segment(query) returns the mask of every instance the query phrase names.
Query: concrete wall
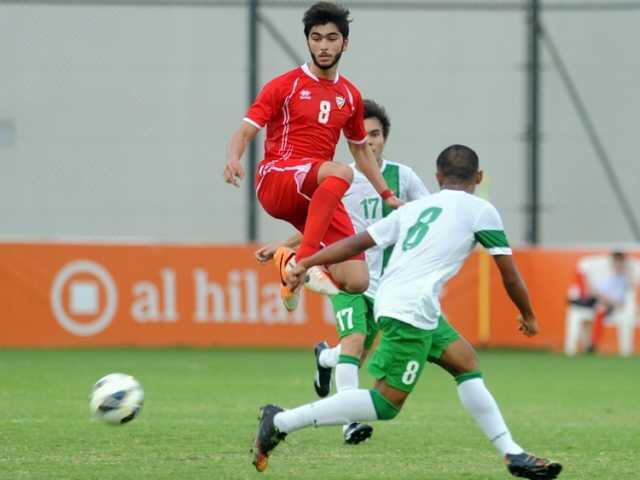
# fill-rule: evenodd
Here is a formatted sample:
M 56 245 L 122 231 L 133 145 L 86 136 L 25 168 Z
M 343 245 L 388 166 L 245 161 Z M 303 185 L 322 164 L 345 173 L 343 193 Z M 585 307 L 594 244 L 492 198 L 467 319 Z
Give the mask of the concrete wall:
M 246 11 L 241 7 L 193 8 L 2 5 L 0 12 L 0 234 L 5 236 L 48 237 L 137 237 L 165 241 L 241 242 L 246 236 L 246 191 L 230 188 L 220 180 L 228 138 L 239 124 L 246 106 Z M 341 72 L 359 85 L 364 94 L 386 105 L 392 118 L 392 132 L 387 148 L 388 158 L 410 164 L 434 190 L 434 160 L 440 150 L 450 143 L 465 143 L 477 149 L 489 179 L 490 197 L 502 212 L 512 243 L 522 243 L 526 232 L 525 79 L 526 22 L 521 12 L 420 12 L 359 10 L 354 6 L 351 48 L 344 56 Z M 633 142 L 638 131 L 640 64 L 634 45 L 640 44 L 639 13 L 635 12 L 546 13 L 543 18 L 569 67 L 634 206 L 640 205 L 639 164 Z M 632 242 L 632 235 L 549 57 L 544 55 L 542 194 L 544 205 L 540 234 L 544 243 Z M 263 9 L 263 13 L 280 29 L 302 57 L 306 55 L 299 8 Z M 263 29 L 260 34 L 262 53 L 260 73 L 262 82 L 292 67 L 291 62 Z M 290 234 L 290 228 L 260 213 L 260 236 L 264 241 Z M 338 159 L 349 161 L 346 146 L 340 145 Z

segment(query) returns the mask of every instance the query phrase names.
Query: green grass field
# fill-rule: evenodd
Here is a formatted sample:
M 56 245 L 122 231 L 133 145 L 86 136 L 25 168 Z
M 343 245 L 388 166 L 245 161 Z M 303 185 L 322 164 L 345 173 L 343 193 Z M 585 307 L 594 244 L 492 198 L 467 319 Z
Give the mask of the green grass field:
M 323 479 L 453 479 L 478 480 L 510 478 L 495 451 L 459 404 L 453 380 L 435 366 L 429 366 L 401 415 L 390 422 L 376 424 L 373 438 L 363 445 L 344 446 L 339 427 L 306 430 L 292 434 L 272 455 L 268 472 L 259 475 L 250 463 L 249 453 L 259 405 L 270 401 L 289 407 L 315 399 L 311 384 L 313 361 L 311 352 L 274 350 L 108 349 L 49 351 L 25 350 L 0 350 L 0 479 Z M 515 439 L 527 449 L 562 462 L 566 467 L 561 479 L 639 479 L 640 475 L 640 360 L 596 357 L 569 359 L 554 354 L 510 351 L 492 351 L 480 353 L 485 380 L 500 404 Z M 114 427 L 90 420 L 87 398 L 90 387 L 101 375 L 116 371 L 131 373 L 142 382 L 147 396 L 142 416 L 126 426 Z M 362 382 L 368 386 L 371 380 L 366 374 Z

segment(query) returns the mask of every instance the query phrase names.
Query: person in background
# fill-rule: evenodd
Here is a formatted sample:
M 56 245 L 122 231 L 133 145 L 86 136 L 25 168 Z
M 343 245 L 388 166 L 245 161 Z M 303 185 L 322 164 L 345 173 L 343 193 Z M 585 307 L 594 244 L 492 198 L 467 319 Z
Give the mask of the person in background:
M 569 291 L 569 303 L 578 306 L 592 308 L 594 313 L 590 342 L 586 350 L 589 353 L 595 353 L 602 337 L 604 322 L 607 316 L 623 305 L 627 293 L 631 287 L 628 271 L 626 255 L 620 251 L 616 251 L 611 254 L 612 264 L 611 274 L 599 280 L 590 289 L 584 274 L 578 271 L 574 283 Z

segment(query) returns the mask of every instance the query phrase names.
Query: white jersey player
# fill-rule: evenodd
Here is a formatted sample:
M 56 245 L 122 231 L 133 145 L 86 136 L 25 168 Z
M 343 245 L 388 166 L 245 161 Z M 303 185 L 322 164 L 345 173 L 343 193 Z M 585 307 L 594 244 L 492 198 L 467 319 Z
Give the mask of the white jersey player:
M 485 386 L 479 371 L 455 372 L 458 365 L 477 363 L 473 349 L 461 338 L 451 341 L 451 327 L 446 331 L 438 298 L 441 288 L 460 268 L 477 242 L 485 247 L 494 258 L 509 297 L 520 312 L 520 330 L 527 336 L 538 334 L 538 326 L 525 285 L 515 266 L 499 214 L 490 203 L 472 195 L 483 174 L 478 168 L 478 157 L 469 147 L 453 144 L 440 154 L 437 161 L 437 176 L 441 192 L 405 205 L 365 231 L 338 242 L 303 260 L 288 273 L 288 288 L 297 289 L 304 281 L 308 267 L 340 262 L 374 246 L 383 247 L 394 246 L 389 264 L 380 282 L 375 303 L 375 319 L 382 333 L 380 342 L 367 368 L 376 381 L 372 389 L 351 388 L 341 390 L 331 397 L 287 410 L 272 404 L 263 406 L 257 435 L 254 445 L 255 463 L 267 464 L 267 457 L 283 438 L 294 431 L 311 426 L 327 426 L 355 422 L 391 419 L 398 415 L 406 399 L 417 384 L 427 359 L 431 359 L 455 375 L 461 403 L 475 419 L 486 436 L 503 456 L 507 468 L 513 476 L 544 480 L 557 478 L 562 468 L 560 464 L 527 453 L 513 440 L 495 401 Z M 452 350 L 456 355 L 471 355 L 474 360 L 447 361 Z
M 367 229 L 378 247 L 394 246 L 390 262 L 381 281 L 375 304 L 375 317 L 391 317 L 425 330 L 436 329 L 441 313 L 439 298 L 443 285 L 457 273 L 477 242 L 486 247 L 491 255 L 511 255 L 501 218 L 494 206 L 487 201 L 461 190 L 445 189 L 437 193 L 407 205 L 391 213 L 388 217 Z

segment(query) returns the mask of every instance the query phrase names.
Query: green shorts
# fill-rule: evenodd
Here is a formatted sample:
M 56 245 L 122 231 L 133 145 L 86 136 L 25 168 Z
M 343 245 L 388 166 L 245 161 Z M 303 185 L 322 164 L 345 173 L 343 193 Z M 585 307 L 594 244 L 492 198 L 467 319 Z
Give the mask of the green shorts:
M 418 380 L 425 365 L 425 360 L 429 354 L 432 342 L 433 331 L 422 330 L 395 319 L 387 317 L 380 317 L 378 321 L 382 336 L 379 344 L 368 366 L 369 371 L 375 379 L 380 380 L 384 379 L 387 384 L 394 388 L 408 393 L 412 391 Z
M 455 329 L 442 314 L 439 318 L 438 327 L 433 331 L 432 344 L 427 359 L 430 362 L 440 359 L 450 344 L 451 344 L 461 338 L 460 334 Z
M 361 333 L 365 335 L 365 341 L 364 346 L 365 350 L 370 349 L 374 341 L 378 331 L 378 326 L 374 318 L 373 310 L 374 300 L 362 294 L 349 294 L 342 291 L 338 294 L 330 297 L 336 320 L 336 326 L 340 340 L 341 339 L 355 333 Z

